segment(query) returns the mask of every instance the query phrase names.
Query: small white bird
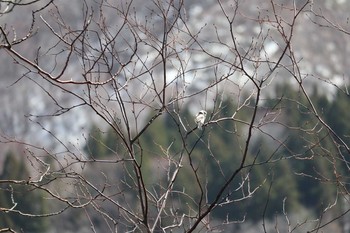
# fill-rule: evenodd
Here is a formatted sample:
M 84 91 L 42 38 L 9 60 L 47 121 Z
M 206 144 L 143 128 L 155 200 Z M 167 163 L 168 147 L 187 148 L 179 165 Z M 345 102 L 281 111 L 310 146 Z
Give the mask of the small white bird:
M 195 117 L 195 119 L 194 119 L 198 127 L 198 129 L 202 130 L 202 126 L 204 125 L 204 122 L 206 118 L 207 112 L 204 110 L 200 110 L 202 111 L 199 111 Z

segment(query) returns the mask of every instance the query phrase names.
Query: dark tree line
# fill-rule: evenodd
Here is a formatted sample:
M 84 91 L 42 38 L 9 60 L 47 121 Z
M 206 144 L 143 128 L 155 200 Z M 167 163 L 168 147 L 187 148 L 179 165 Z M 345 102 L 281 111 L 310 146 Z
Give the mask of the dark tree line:
M 0 231 L 14 232 L 44 230 L 48 221 L 54 219 L 51 229 L 61 229 L 61 222 L 69 223 L 65 230 L 78 229 L 82 232 L 206 232 L 244 230 L 252 223 L 259 231 L 308 232 L 326 231 L 334 228 L 346 230 L 346 214 L 350 211 L 348 182 L 350 146 L 348 141 L 347 110 L 347 65 L 338 58 L 347 48 L 336 54 L 339 40 L 348 38 L 347 19 L 332 19 L 331 5 L 310 1 L 216 1 L 206 6 L 180 0 L 168 1 L 96 1 L 82 0 L 66 3 L 54 1 L 0 1 L 0 17 L 5 20 L 0 26 L 0 53 L 6 67 L 5 75 L 14 78 L 5 90 L 17 90 L 16 104 L 4 103 L 4 109 L 15 109 L 23 115 L 12 122 L 12 126 L 24 126 L 12 131 L 8 126 L 0 135 L 1 146 L 14 145 L 26 147 L 16 160 L 13 155 L 6 156 L 1 178 L 1 217 L 6 222 Z M 316 58 L 314 41 L 320 41 L 312 32 L 306 40 L 304 35 L 310 28 L 324 30 L 325 53 Z M 202 131 L 197 128 L 193 118 L 201 109 L 208 112 Z M 84 122 L 96 122 L 88 134 L 85 130 Z M 23 225 L 19 227 L 13 225 L 14 219 Z M 73 129 L 80 132 L 72 138 Z M 3 119 L 11 121 L 8 113 Z M 334 91 L 323 95 L 324 90 Z

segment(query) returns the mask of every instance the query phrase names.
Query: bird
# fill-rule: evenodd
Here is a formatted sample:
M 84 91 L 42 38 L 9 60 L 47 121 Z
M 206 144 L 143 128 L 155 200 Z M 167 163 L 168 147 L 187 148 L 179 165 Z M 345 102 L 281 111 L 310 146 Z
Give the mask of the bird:
M 202 111 L 199 111 L 196 115 L 194 120 L 197 125 L 197 128 L 201 130 L 202 130 L 202 126 L 204 125 L 204 122 L 206 118 L 207 112 L 204 110 L 200 110 Z

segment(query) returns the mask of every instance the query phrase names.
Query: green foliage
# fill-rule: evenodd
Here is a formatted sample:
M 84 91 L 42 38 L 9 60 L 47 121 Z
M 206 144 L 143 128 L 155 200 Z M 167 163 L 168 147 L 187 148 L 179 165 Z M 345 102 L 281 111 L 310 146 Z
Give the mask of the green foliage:
M 92 158 L 97 159 L 102 158 L 106 156 L 108 152 L 106 146 L 104 142 L 105 138 L 103 134 L 99 128 L 95 125 L 93 125 L 91 129 L 85 146 L 84 149 Z
M 329 124 L 336 133 L 348 144 L 350 143 L 350 139 L 348 135 L 349 135 L 350 129 L 349 118 L 350 120 L 350 112 L 348 108 L 349 106 L 350 96 L 344 92 L 340 90 L 336 93 L 335 99 L 332 103 L 332 104 L 327 105 L 324 109 Z
M 337 149 L 334 145 L 334 139 L 326 129 L 320 125 L 306 97 L 300 92 L 287 85 L 276 86 L 276 97 L 266 99 L 260 108 L 280 112 L 278 121 L 282 123 L 283 127 L 278 141 L 255 131 L 248 152 L 244 168 L 229 186 L 212 213 L 212 218 L 231 219 L 242 219 L 243 215 L 248 219 L 259 220 L 263 217 L 272 218 L 278 213 L 282 215 L 283 203 L 289 212 L 296 211 L 302 206 L 312 209 L 315 213 L 334 201 L 336 190 L 333 171 Z M 247 126 L 244 122 L 250 122 L 252 114 L 252 106 L 244 106 L 235 116 L 236 121 L 230 118 L 237 108 L 230 99 L 226 99 L 220 106 L 214 106 L 215 116 L 212 116 L 209 109 L 207 118 L 225 119 L 206 125 L 202 131 L 196 129 L 193 120 L 193 116 L 186 108 L 177 113 L 166 112 L 155 120 L 140 137 L 135 146 L 136 158 L 142 166 L 143 177 L 148 190 L 159 191 L 169 183 L 167 174 L 175 168 L 171 165 L 168 171 L 163 169 L 168 166 L 169 161 L 177 161 L 180 156 L 184 156 L 183 166 L 174 183 L 174 190 L 179 191 L 173 194 L 173 202 L 178 202 L 178 211 L 187 214 L 199 208 L 198 204 L 211 203 L 217 196 L 222 186 L 238 168 L 242 160 L 245 145 Z M 346 119 L 350 117 L 350 113 L 346 112 L 348 99 L 347 95 L 337 94 L 336 101 L 331 102 L 315 90 L 309 97 L 313 102 L 314 107 L 319 110 L 318 114 L 347 142 L 346 132 L 350 132 L 350 125 Z M 93 157 L 106 156 L 112 151 L 119 153 L 125 153 L 118 137 L 113 133 L 113 129 L 108 129 L 106 136 L 94 126 L 86 149 Z M 134 173 L 132 167 L 125 166 L 130 176 Z M 133 179 L 127 180 L 124 176 L 126 183 L 131 184 Z M 131 194 L 133 189 L 132 185 L 128 187 Z M 188 132 L 184 131 L 183 124 L 187 128 Z M 150 113 L 151 119 L 156 113 Z M 258 187 L 257 191 L 253 192 Z
M 284 158 L 288 158 L 288 165 L 293 173 L 293 179 L 297 186 L 299 201 L 302 205 L 313 210 L 317 213 L 326 206 L 334 202 L 337 186 L 331 181 L 335 178 L 333 172 L 334 166 L 333 161 L 337 153 L 332 136 L 328 130 L 320 124 L 312 108 L 305 95 L 289 86 L 284 84 L 284 85 L 276 87 L 276 92 L 279 97 L 274 100 L 271 99 L 267 101 L 267 105 L 283 110 L 285 129 L 283 133 L 286 137 L 285 144 L 280 154 Z M 318 113 L 336 132 L 341 128 L 345 128 L 350 127 L 350 125 L 342 120 L 343 115 L 334 109 L 340 109 L 346 107 L 338 98 L 334 102 L 330 103 L 325 96 L 320 95 L 315 89 L 309 97 Z M 339 122 L 342 122 L 339 126 Z
M 34 190 L 31 186 L 23 184 L 4 184 L 0 186 L 0 205 L 4 208 L 12 208 L 14 205 L 13 201 L 18 204 L 14 209 L 22 212 L 35 215 L 44 213 L 46 211 L 47 205 L 40 190 Z M 48 223 L 46 218 L 24 216 L 18 213 L 10 212 L 0 212 L 0 228 L 11 228 L 21 232 L 45 232 L 48 228 Z M 27 167 L 23 159 L 19 160 L 16 157 L 12 152 L 8 152 L 4 164 L 4 168 L 0 176 L 0 180 L 28 180 L 29 174 Z
M 126 152 L 126 150 L 123 142 L 119 135 L 116 134 L 113 128 L 107 129 L 107 132 L 103 132 L 97 125 L 93 125 L 90 130 L 85 147 L 84 145 L 84 150 L 91 158 L 96 159 L 101 159 L 112 156 L 113 154 L 117 154 L 122 157 Z

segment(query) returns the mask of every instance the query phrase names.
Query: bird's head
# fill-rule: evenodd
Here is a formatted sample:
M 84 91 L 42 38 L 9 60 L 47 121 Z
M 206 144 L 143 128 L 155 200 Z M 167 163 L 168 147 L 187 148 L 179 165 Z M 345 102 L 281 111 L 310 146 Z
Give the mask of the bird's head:
M 205 110 L 201 110 L 201 112 L 200 110 L 198 114 L 201 115 L 201 114 L 205 116 L 207 115 L 207 112 Z

